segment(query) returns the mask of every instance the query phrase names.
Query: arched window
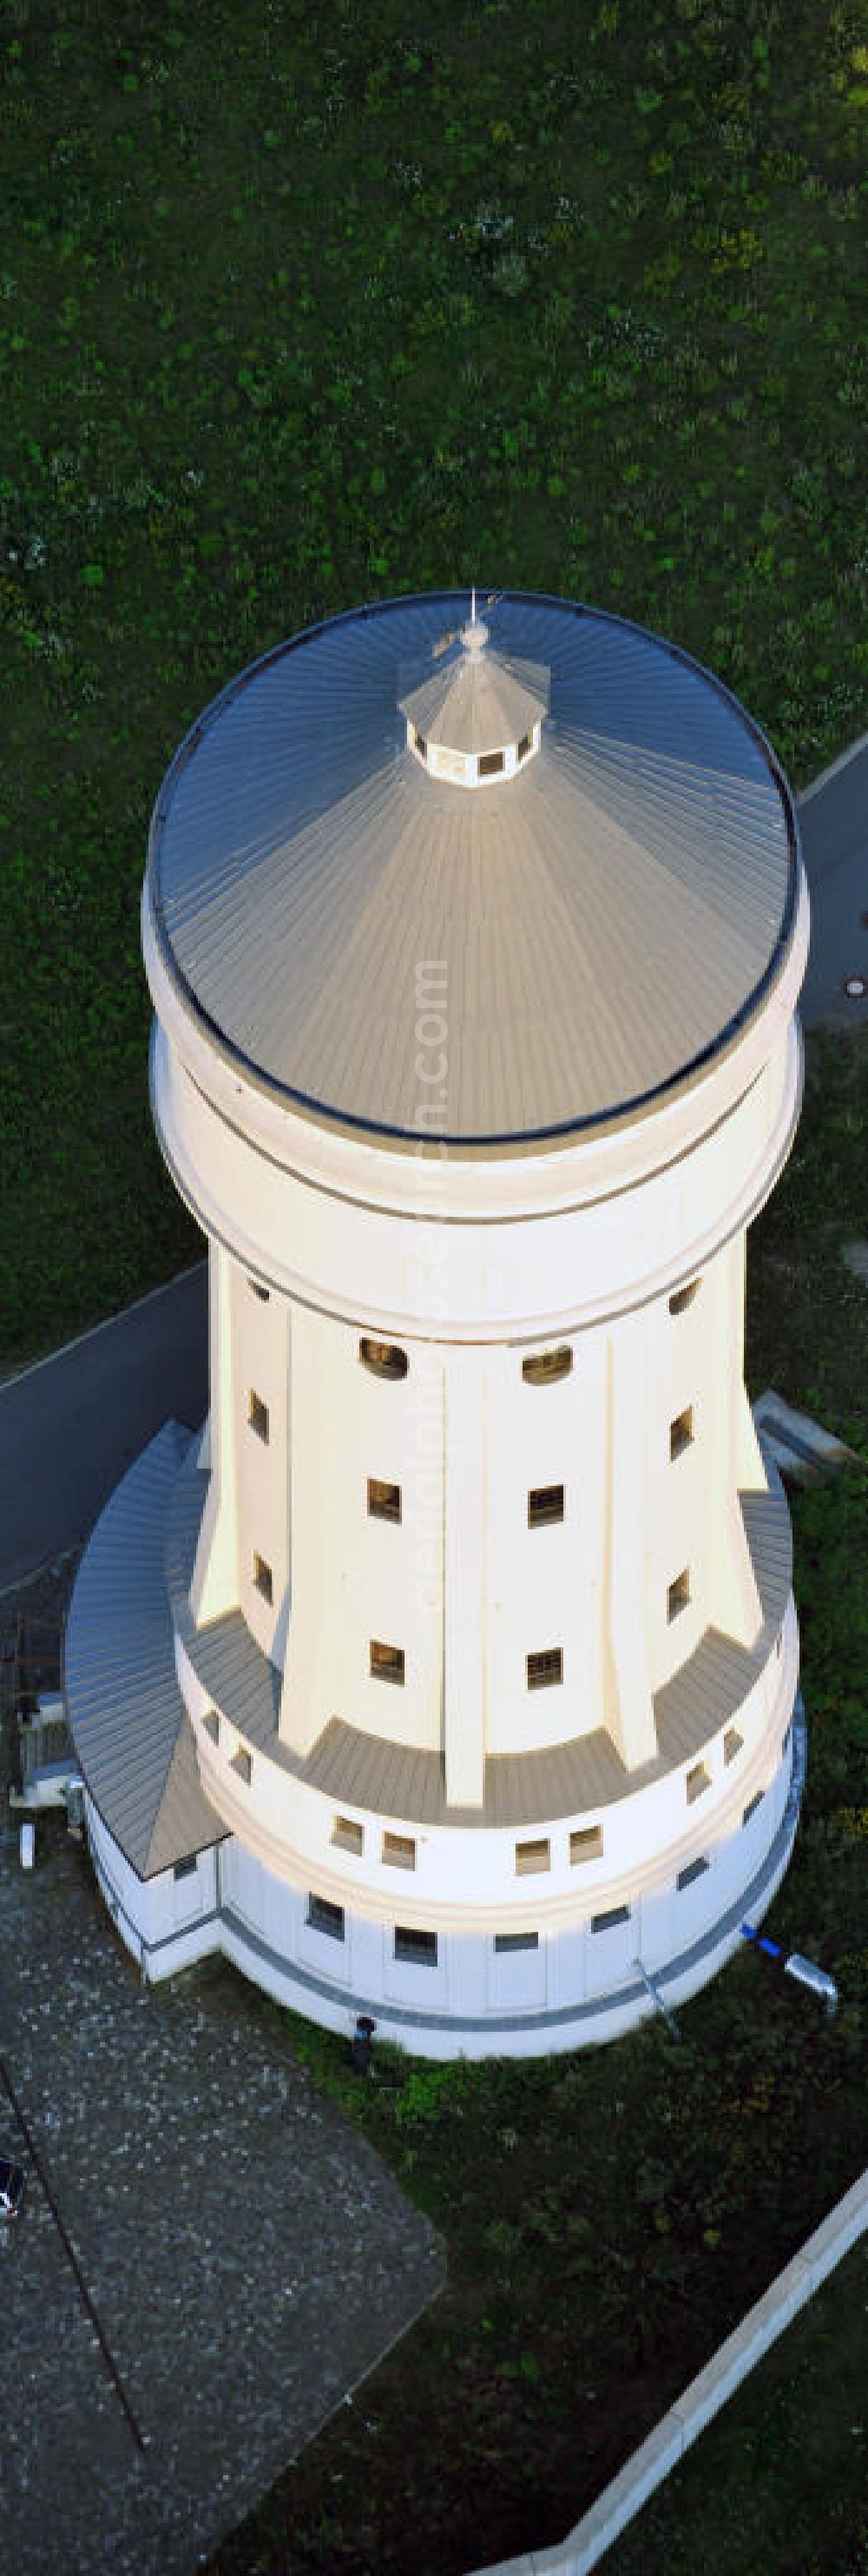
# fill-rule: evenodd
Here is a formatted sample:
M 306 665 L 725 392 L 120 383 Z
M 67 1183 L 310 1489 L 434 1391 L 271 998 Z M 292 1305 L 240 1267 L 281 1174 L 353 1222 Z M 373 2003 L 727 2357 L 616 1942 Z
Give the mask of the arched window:
M 363 1336 L 359 1343 L 359 1359 L 371 1372 L 381 1377 L 392 1379 L 402 1379 L 407 1375 L 408 1361 L 406 1353 L 395 1345 Z
M 573 1354 L 570 1346 L 560 1346 L 553 1349 L 531 1355 L 522 1361 L 522 1373 L 525 1383 L 538 1385 L 552 1382 L 569 1374 L 573 1364 Z

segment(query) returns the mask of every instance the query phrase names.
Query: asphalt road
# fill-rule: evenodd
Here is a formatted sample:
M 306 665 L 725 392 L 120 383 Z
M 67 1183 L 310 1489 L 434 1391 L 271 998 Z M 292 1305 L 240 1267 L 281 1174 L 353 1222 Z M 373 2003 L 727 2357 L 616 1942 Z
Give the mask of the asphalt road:
M 204 1420 L 209 1401 L 207 1262 L 201 1264 L 0 1386 L 0 1596 L 84 1539 L 127 1467 L 170 1416 L 195 1430 Z M 807 791 L 798 808 L 812 911 L 811 951 L 799 1009 L 803 1027 L 851 1028 L 868 1022 L 868 998 L 849 1001 L 842 990 L 847 975 L 868 974 L 868 736 Z

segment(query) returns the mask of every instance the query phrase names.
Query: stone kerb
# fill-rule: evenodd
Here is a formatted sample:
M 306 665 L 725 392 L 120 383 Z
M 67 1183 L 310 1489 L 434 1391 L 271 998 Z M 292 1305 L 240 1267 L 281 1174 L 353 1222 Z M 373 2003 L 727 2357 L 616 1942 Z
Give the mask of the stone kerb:
M 561 2544 L 472 2571 L 472 2576 L 587 2576 L 719 2410 L 848 2251 L 868 2229 L 868 2170 L 865 2171 L 731 2334 Z

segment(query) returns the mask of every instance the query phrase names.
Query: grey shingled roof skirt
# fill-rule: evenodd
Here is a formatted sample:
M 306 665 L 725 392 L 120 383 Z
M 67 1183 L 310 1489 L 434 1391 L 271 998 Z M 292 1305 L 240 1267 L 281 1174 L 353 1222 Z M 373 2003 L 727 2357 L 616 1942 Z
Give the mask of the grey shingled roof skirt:
M 341 615 L 288 640 L 232 681 L 191 729 L 165 776 L 151 824 L 147 879 L 160 952 L 180 994 L 217 1049 L 258 1087 L 307 1113 L 385 1143 L 417 1137 L 416 965 L 439 960 L 448 1032 L 444 1139 L 458 1149 L 531 1146 L 645 1115 L 730 1048 L 782 971 L 794 927 L 800 859 L 792 797 L 766 740 L 731 693 L 689 657 L 637 625 L 548 596 L 506 593 L 484 612 L 493 669 L 550 674 L 540 749 L 519 774 L 476 793 L 427 774 L 408 746 L 403 701 L 450 678 L 431 657 L 437 639 L 470 616 L 469 592 L 388 601 Z
M 225 1837 L 226 1827 L 202 1795 L 192 1730 L 176 1678 L 173 1631 L 164 1570 L 166 1514 L 191 1434 L 169 1420 L 112 1493 L 92 1533 L 78 1571 L 64 1636 L 63 1687 L 69 1726 L 86 1786 L 107 1828 L 140 1878 L 147 1879 Z

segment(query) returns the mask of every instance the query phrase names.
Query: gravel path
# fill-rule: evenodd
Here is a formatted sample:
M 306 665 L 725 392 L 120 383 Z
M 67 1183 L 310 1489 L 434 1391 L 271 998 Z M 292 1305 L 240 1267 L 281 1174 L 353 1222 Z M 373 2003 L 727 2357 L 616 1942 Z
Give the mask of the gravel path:
M 162 1987 L 143 1989 L 97 1894 L 86 1850 L 68 1837 L 62 1815 L 40 1820 L 34 1874 L 19 1870 L 16 1829 L 4 1800 L 0 1834 L 0 2053 L 48 2189 L 33 2164 L 8 2095 L 0 2086 L 0 2138 L 29 2170 L 23 2218 L 0 2229 L 5 2406 L 0 2461 L 0 2562 L 20 2576 L 190 2576 L 443 2285 L 443 2247 L 430 2222 L 412 2208 L 369 2144 L 347 2125 L 292 2059 L 281 2016 L 225 1963 L 210 1963 Z M 27 1589 L 27 1606 L 45 1617 L 75 1574 L 72 1562 Z

